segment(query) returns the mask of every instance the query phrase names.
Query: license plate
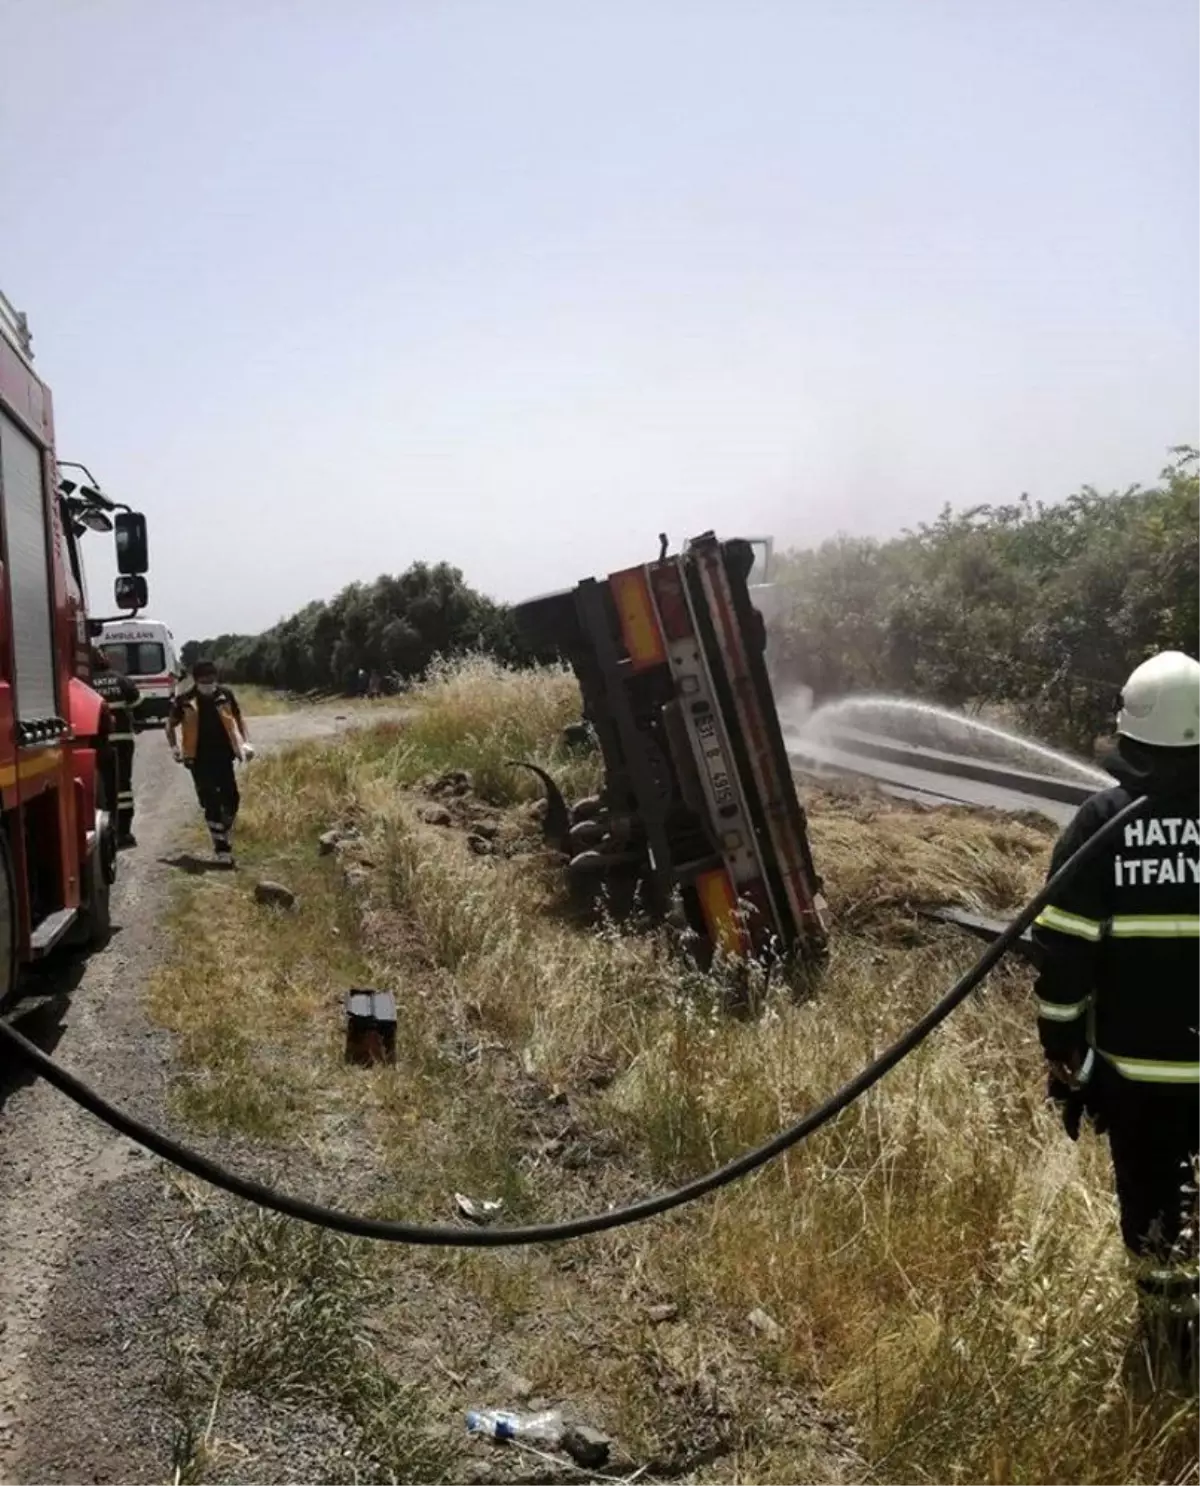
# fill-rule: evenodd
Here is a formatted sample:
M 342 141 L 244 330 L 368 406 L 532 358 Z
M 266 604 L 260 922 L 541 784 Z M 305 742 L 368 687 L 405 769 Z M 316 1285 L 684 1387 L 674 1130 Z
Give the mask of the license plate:
M 705 767 L 714 795 L 716 804 L 719 809 L 736 803 L 733 781 L 719 739 L 715 716 L 711 714 L 706 714 L 696 720 L 695 729 Z

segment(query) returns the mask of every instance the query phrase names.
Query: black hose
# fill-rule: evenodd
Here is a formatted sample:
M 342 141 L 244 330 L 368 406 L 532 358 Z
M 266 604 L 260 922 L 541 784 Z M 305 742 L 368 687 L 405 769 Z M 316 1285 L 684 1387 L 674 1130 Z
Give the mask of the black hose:
M 354 1236 L 407 1244 L 473 1248 L 490 1248 L 562 1241 L 639 1222 L 697 1199 L 752 1172 L 831 1121 L 909 1054 L 972 992 L 1053 897 L 1147 801 L 1141 796 L 1105 823 L 1054 874 L 957 983 L 913 1027 L 820 1106 L 764 1144 L 677 1189 L 620 1208 L 557 1223 L 472 1229 L 449 1225 L 427 1225 L 357 1216 L 284 1194 L 228 1170 L 113 1106 L 10 1026 L 0 1021 L 0 1038 L 54 1087 L 111 1127 L 185 1171 L 235 1195 L 282 1214 Z

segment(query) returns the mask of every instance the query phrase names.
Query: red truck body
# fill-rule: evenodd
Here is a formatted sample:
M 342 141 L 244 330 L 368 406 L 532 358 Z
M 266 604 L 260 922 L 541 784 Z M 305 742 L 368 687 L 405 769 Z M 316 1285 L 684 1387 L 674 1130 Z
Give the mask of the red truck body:
M 89 622 L 78 538 L 82 531 L 59 484 L 51 393 L 34 371 L 26 323 L 0 295 L 0 1003 L 14 994 L 22 967 L 65 940 L 86 942 L 107 932 L 108 889 L 116 870 L 107 797 L 108 707 L 90 686 Z

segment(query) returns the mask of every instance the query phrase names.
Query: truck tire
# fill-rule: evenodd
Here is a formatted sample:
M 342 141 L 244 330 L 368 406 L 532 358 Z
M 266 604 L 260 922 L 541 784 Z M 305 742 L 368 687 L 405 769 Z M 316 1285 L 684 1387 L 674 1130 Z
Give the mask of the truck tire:
M 83 949 L 101 947 L 107 943 L 111 930 L 111 878 L 106 857 L 106 841 L 102 830 L 84 868 L 84 883 L 85 895 L 78 918 L 71 930 L 67 942 Z
M 7 1004 L 15 994 L 17 983 L 17 935 L 15 882 L 6 830 L 0 827 L 0 1006 Z
M 87 873 L 88 900 L 84 916 L 86 927 L 86 942 L 90 945 L 102 945 L 107 942 L 111 932 L 111 886 L 105 867 L 102 851 L 98 845 L 89 858 Z

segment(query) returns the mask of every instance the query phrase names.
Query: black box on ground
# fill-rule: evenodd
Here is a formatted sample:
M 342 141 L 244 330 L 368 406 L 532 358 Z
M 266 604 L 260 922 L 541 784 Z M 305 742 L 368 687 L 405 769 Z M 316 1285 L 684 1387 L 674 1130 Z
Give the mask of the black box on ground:
M 346 993 L 345 1004 L 347 1023 L 345 1058 L 350 1063 L 366 1065 L 382 1062 L 394 1064 L 397 1017 L 395 997 L 389 992 L 366 989 L 351 989 Z

